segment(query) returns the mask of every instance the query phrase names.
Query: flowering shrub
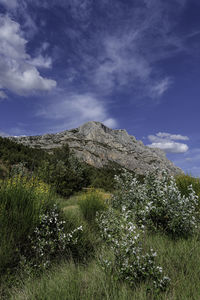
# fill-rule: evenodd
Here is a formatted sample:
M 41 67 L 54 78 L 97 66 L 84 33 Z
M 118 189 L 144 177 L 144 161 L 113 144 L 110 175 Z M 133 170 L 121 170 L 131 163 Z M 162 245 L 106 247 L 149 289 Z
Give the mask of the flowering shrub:
M 40 216 L 40 223 L 35 229 L 32 235 L 29 236 L 30 248 L 28 253 L 28 257 L 32 259 L 34 267 L 43 268 L 48 267 L 53 257 L 63 254 L 66 249 L 73 245 L 76 245 L 82 231 L 82 226 L 78 227 L 70 232 L 66 233 L 64 227 L 65 221 L 61 218 L 59 209 L 55 204 L 54 207 L 50 210 Z
M 49 195 L 50 193 L 50 186 L 37 178 L 32 176 L 30 177 L 19 174 L 17 175 L 16 175 L 11 178 L 7 179 L 6 184 L 7 188 L 10 188 L 20 186 L 20 188 L 22 187 L 25 189 L 30 190 L 39 196 L 40 195 Z
M 142 236 L 144 232 L 142 228 L 139 229 L 133 222 L 133 217 L 132 213 L 124 208 L 120 213 L 111 208 L 107 211 L 97 215 L 97 223 L 99 227 L 102 238 L 107 241 L 114 253 L 115 258 L 114 262 L 104 257 L 100 257 L 101 264 L 106 271 L 116 269 L 118 279 L 126 280 L 131 286 L 135 286 L 136 282 L 147 280 L 152 280 L 155 288 L 162 290 L 166 289 L 169 283 L 169 278 L 162 275 L 162 268 L 156 265 L 155 261 L 156 253 L 151 249 L 147 253 L 142 245 Z
M 146 225 L 150 228 L 156 229 L 160 229 L 175 236 L 185 236 L 193 233 L 197 229 L 198 223 L 198 211 L 197 213 L 198 198 L 191 185 L 188 188 L 188 197 L 182 196 L 176 184 L 174 177 L 169 175 L 164 171 L 161 173 L 157 170 L 151 173 L 147 173 L 143 185 L 129 173 L 125 171 L 122 177 L 116 176 L 116 180 L 118 189 L 112 200 L 113 206 L 119 208 L 125 205 L 126 207 L 134 212 L 134 216 L 138 225 Z

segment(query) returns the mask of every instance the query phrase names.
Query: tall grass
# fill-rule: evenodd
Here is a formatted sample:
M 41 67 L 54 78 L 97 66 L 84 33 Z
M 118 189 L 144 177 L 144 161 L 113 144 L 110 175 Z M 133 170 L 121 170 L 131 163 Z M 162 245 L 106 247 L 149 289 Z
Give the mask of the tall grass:
M 96 215 L 97 212 L 101 211 L 106 210 L 107 207 L 106 202 L 103 196 L 100 192 L 95 190 L 91 190 L 91 191 L 86 192 L 80 199 L 78 203 L 81 211 L 84 217 L 89 223 L 94 222 Z
M 189 193 L 188 188 L 189 185 L 193 185 L 192 186 L 197 195 L 200 197 L 200 178 L 196 178 L 189 175 L 181 174 L 182 175 L 178 175 L 175 177 L 177 186 L 180 191 L 182 195 L 188 196 Z
M 56 266 L 47 272 L 40 279 L 30 278 L 25 283 L 21 282 L 21 288 L 12 290 L 11 300 L 61 300 L 115 300 L 187 300 L 191 299 L 198 300 L 200 295 L 199 274 L 200 257 L 199 255 L 200 241 L 195 237 L 184 240 L 184 239 L 173 241 L 167 236 L 158 234 L 153 234 L 146 236 L 145 241 L 147 247 L 152 247 L 157 250 L 158 256 L 157 258 L 158 262 L 169 275 L 171 279 L 170 287 L 166 292 L 158 293 L 154 290 L 149 290 L 148 282 L 138 284 L 135 289 L 130 289 L 130 287 L 123 282 L 117 281 L 114 274 L 106 272 L 102 269 L 98 263 L 98 257 L 86 265 L 77 265 L 72 262 L 64 262 Z
M 12 269 L 16 267 L 19 261 L 20 254 L 27 245 L 27 237 L 31 234 L 38 223 L 40 214 L 46 210 L 51 204 L 51 198 L 48 189 L 45 190 L 46 186 L 39 182 L 25 178 L 15 177 L 4 181 L 0 182 L 0 254 L 0 274 L 4 273 L 8 269 Z

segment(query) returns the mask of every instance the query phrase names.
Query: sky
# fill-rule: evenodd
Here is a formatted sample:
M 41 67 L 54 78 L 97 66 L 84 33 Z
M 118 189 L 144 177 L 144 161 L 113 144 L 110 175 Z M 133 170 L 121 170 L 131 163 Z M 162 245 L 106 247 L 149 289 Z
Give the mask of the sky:
M 124 129 L 146 145 L 163 149 L 169 159 L 186 172 L 194 176 L 200 176 L 200 17 L 200 0 L 57 0 L 0 0 L 0 136 L 35 135 L 58 132 L 77 127 L 88 121 L 98 121 L 114 129 Z

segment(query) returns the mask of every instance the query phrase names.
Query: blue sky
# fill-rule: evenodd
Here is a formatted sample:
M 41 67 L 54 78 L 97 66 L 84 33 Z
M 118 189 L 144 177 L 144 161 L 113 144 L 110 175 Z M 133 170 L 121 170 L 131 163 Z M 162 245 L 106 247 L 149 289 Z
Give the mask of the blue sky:
M 1 136 L 12 135 L 33 135 L 60 131 L 76 127 L 90 120 L 99 121 L 112 128 L 125 129 L 146 145 L 163 149 L 174 163 L 193 175 L 200 176 L 200 120 L 199 116 L 200 112 L 200 50 L 200 0 L 100 0 L 0 0 L 0 132 Z

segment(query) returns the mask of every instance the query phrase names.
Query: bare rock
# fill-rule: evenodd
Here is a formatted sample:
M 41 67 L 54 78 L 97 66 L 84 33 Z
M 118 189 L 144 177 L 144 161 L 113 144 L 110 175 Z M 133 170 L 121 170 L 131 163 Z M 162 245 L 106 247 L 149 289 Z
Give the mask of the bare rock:
M 169 173 L 173 175 L 183 173 L 183 171 L 166 158 L 164 151 L 157 149 L 146 147 L 141 141 L 137 141 L 135 137 L 128 134 L 126 130 L 114 130 L 107 127 L 99 122 L 90 121 L 77 128 L 54 134 L 47 134 L 39 136 L 31 136 L 12 138 L 18 142 L 31 147 L 39 147 L 50 152 L 53 148 L 60 147 L 66 142 L 78 158 L 93 166 L 100 168 L 106 165 L 110 162 L 114 162 L 124 167 L 133 171 L 138 174 L 143 174 L 155 167 L 168 170 Z

